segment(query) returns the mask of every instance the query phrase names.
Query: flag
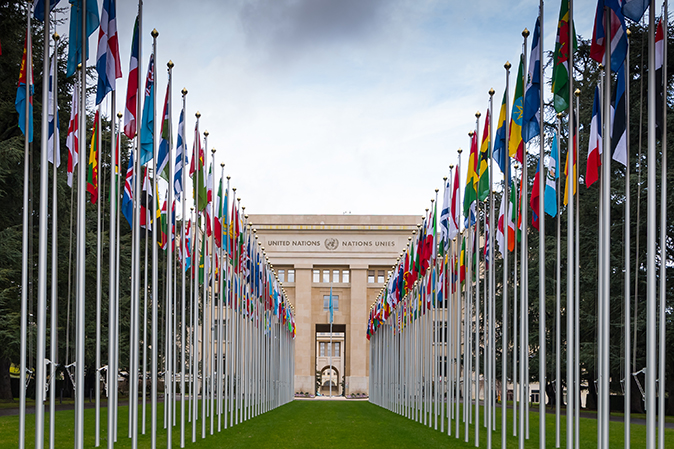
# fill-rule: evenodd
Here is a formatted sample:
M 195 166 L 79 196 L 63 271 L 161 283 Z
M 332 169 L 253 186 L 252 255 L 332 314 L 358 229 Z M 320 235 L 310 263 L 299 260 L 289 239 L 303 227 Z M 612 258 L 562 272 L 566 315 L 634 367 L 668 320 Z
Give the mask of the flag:
M 33 3 L 34 18 L 39 21 L 44 22 L 44 10 L 45 0 L 34 0 Z M 51 12 L 61 0 L 49 0 L 49 11 Z
M 558 170 L 559 164 L 558 137 L 556 133 L 555 133 L 552 140 L 550 156 L 548 160 L 548 168 L 546 174 L 546 180 L 544 204 L 545 212 L 554 218 L 557 214 L 557 194 L 556 190 L 557 186 L 557 179 L 559 178 L 559 174 Z
M 169 94 L 169 87 L 167 84 L 164 106 L 162 115 L 163 119 L 161 127 L 161 135 L 157 155 L 156 167 L 157 165 L 156 173 L 168 180 L 167 168 L 169 160 L 170 150 L 171 129 L 169 118 L 170 113 Z
M 526 88 L 525 92 L 522 129 L 522 137 L 524 141 L 528 143 L 532 138 L 540 134 L 540 128 L 539 124 L 540 116 L 540 15 L 536 22 L 532 41 Z
M 636 22 L 640 21 L 650 2 L 649 0 L 622 0 L 622 12 L 624 16 Z
M 506 150 L 505 133 L 506 135 L 506 114 L 507 92 L 504 93 L 500 110 L 496 134 L 493 151 L 493 158 L 499 166 L 501 172 L 505 174 L 506 170 L 506 165 L 508 162 L 508 156 Z M 510 175 L 509 171 L 507 175 Z
M 489 169 L 490 148 L 491 144 L 490 137 L 490 110 L 487 109 L 482 140 L 477 167 L 478 167 L 478 177 L 477 196 L 480 201 L 485 201 L 488 197 L 490 188 Z
M 573 170 L 573 183 L 572 181 L 573 189 L 573 195 L 575 195 L 577 190 L 577 160 L 578 162 L 577 154 L 577 150 L 575 140 L 573 143 L 573 155 L 574 159 Z M 565 187 L 563 204 L 567 206 L 569 197 L 568 188 L 569 164 L 569 157 L 570 151 L 567 151 L 566 157 L 565 168 L 565 176 L 567 176 L 567 180 L 564 185 Z M 577 135 L 577 127 L 574 123 L 574 136 Z
M 131 140 L 136 134 L 137 106 L 138 85 L 139 31 L 139 19 L 136 17 L 133 34 L 130 60 L 126 102 L 124 116 L 124 134 Z
M 662 139 L 663 124 L 664 120 L 663 111 L 663 68 L 664 44 L 664 34 L 662 18 L 658 23 L 655 34 L 655 84 L 656 92 L 655 96 L 656 124 L 656 136 L 658 139 Z
M 495 237 L 498 248 L 502 256 L 506 255 L 505 254 L 505 211 L 507 202 L 508 202 L 504 195 L 502 196 L 499 211 L 498 217 L 497 228 Z
M 216 244 L 218 248 L 222 248 L 222 225 L 223 223 L 222 218 L 222 214 L 223 210 L 222 203 L 223 187 L 224 177 L 221 177 L 216 198 L 216 205 L 215 209 L 216 213 L 214 221 L 214 239 Z
M 75 83 L 73 88 L 71 109 L 66 146 L 68 149 L 67 182 L 68 186 L 72 187 L 73 183 L 73 176 L 75 168 L 78 162 L 79 134 L 79 90 L 78 83 Z
M 576 42 L 575 27 L 574 25 L 573 44 L 571 44 L 569 16 L 569 0 L 562 0 L 561 2 L 553 61 L 552 88 L 554 104 L 556 112 L 561 112 L 565 110 L 569 107 L 569 64 L 570 52 L 577 48 Z M 571 50 L 571 45 L 573 45 L 573 50 Z
M 195 137 L 193 150 L 195 155 L 192 160 L 190 170 L 190 174 L 193 178 L 194 194 L 198 193 L 198 198 L 197 211 L 201 211 L 206 208 L 207 198 L 207 191 L 204 173 L 204 152 L 201 143 L 198 125 L 198 120 L 195 129 Z
M 147 73 L 145 89 L 145 94 L 142 118 L 140 134 L 140 165 L 144 167 L 153 157 L 154 133 L 154 78 L 155 66 L 154 55 L 151 53 Z
M 466 246 L 466 241 L 465 236 L 462 239 L 462 243 L 460 252 L 459 263 L 459 279 L 461 285 L 465 284 L 466 274 L 465 258 Z
M 82 53 L 82 49 L 83 45 L 82 40 L 82 9 L 84 0 L 70 0 L 71 7 L 70 12 L 69 43 L 66 77 L 71 77 L 75 73 L 78 63 L 84 67 L 88 58 L 88 43 L 87 41 L 85 57 L 83 62 Z M 86 23 L 85 28 L 87 37 L 91 36 L 99 26 L 99 17 L 97 0 L 86 0 Z
M 590 134 L 586 170 L 585 183 L 588 188 L 599 179 L 599 168 L 601 165 L 601 157 L 603 145 L 602 133 L 601 106 L 600 90 L 597 85 L 595 91 L 590 128 Z
M 539 196 L 540 170 L 540 161 L 539 159 L 537 166 L 536 172 L 534 178 L 531 194 L 530 205 L 532 209 L 532 224 L 535 229 L 539 231 L 539 202 L 540 194 Z
M 509 133 L 510 131 L 508 148 L 510 157 L 514 158 L 521 163 L 523 162 L 523 151 L 522 128 L 523 119 L 524 97 L 524 92 L 523 55 L 521 55 L 518 69 L 518 73 L 515 82 L 515 91 L 512 108 L 510 126 Z
M 471 137 L 471 148 L 468 162 L 466 183 L 464 195 L 464 215 L 467 219 L 469 216 L 470 210 L 473 204 L 477 199 L 477 193 L 478 177 L 476 172 L 478 155 L 477 152 L 477 133 L 473 133 Z
M 515 220 L 517 212 L 516 203 L 517 199 L 516 188 L 514 180 L 511 185 L 510 194 L 510 200 L 508 206 L 507 220 L 508 234 L 508 249 L 512 252 L 515 248 Z
M 619 67 L 617 74 L 617 80 L 613 104 L 614 113 L 612 123 L 611 147 L 612 153 L 612 159 L 620 163 L 624 166 L 627 166 L 626 117 L 625 79 L 625 71 L 624 64 Z
M 329 304 L 329 315 L 330 313 L 329 323 L 332 324 L 333 322 L 333 316 L 334 312 L 333 303 L 332 284 L 330 287 Z
M 596 61 L 606 65 L 605 56 L 605 45 L 606 37 L 604 9 L 608 8 L 610 16 L 610 34 L 611 70 L 616 73 L 626 58 L 628 45 L 625 21 L 620 4 L 620 0 L 598 0 L 590 52 L 590 57 Z
M 157 243 L 161 249 L 166 250 L 168 242 L 168 221 L 167 200 L 165 195 L 165 199 L 161 208 L 157 210 L 157 216 L 159 220 L 159 238 Z M 159 199 L 156 200 L 157 206 L 159 205 Z
M 184 240 L 182 253 L 185 255 L 184 260 L 184 270 L 188 270 L 191 266 L 191 250 L 190 252 L 191 244 L 191 220 L 188 219 L 185 229 L 184 236 Z
M 213 163 L 211 161 L 207 178 L 206 207 L 205 211 L 206 217 L 206 233 L 209 238 L 212 233 L 212 223 L 211 225 L 213 214 L 213 176 L 212 171 L 213 167 Z
M 448 236 L 451 241 L 458 235 L 459 231 L 459 221 L 460 207 L 459 203 L 460 199 L 459 195 L 460 179 L 460 174 L 459 165 L 457 165 L 455 169 L 454 178 L 452 185 L 453 190 L 451 202 L 451 212 L 449 222 L 449 229 Z
M 443 203 L 440 218 L 440 248 L 441 254 L 445 255 L 446 248 L 449 241 L 449 232 L 450 210 L 451 184 L 451 172 L 450 175 L 445 181 L 445 187 L 443 195 Z
M 98 193 L 98 145 L 99 125 L 98 127 L 99 119 L 99 111 L 97 110 L 94 119 L 88 164 L 87 169 L 87 192 L 91 195 L 90 200 L 91 204 L 96 204 Z
M 134 168 L 133 151 L 131 151 L 125 179 L 124 189 L 122 203 L 122 212 L 128 222 L 130 227 L 133 228 L 133 190 Z
M 183 191 L 182 178 L 184 166 L 187 162 L 186 142 L 184 135 L 184 110 L 182 110 L 179 118 L 175 165 L 174 186 L 174 190 L 176 201 L 180 200 Z M 185 161 L 182 160 L 184 155 Z
M 24 135 L 26 135 L 26 86 L 29 85 L 29 95 L 28 102 L 29 106 L 28 115 L 28 141 L 33 142 L 33 98 L 34 90 L 32 64 L 31 65 L 31 73 L 27 74 L 28 54 L 28 33 L 26 37 L 20 69 L 19 79 L 15 104 L 15 108 L 19 115 L 19 121 L 18 125 Z
M 99 31 L 97 57 L 96 68 L 98 75 L 98 82 L 96 100 L 96 104 L 99 105 L 107 93 L 115 90 L 116 79 L 122 77 L 116 22 L 116 0 L 103 0 Z
M 51 58 L 50 67 L 47 113 L 48 117 L 48 141 L 47 145 L 48 149 L 48 161 L 58 167 L 60 166 L 60 136 L 59 123 L 58 104 L 57 97 L 55 100 L 55 92 L 58 92 L 54 87 L 54 72 L 56 65 L 55 54 L 53 54 Z M 56 116 L 54 114 L 54 105 L 57 105 Z

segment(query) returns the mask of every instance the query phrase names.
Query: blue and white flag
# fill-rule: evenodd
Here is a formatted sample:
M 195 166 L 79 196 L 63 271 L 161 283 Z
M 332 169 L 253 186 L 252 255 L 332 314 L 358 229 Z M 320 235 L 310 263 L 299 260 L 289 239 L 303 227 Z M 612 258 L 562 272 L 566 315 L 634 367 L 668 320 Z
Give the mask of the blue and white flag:
M 140 165 L 144 167 L 153 157 L 154 133 L 154 70 L 155 66 L 154 55 L 151 53 L 146 80 L 145 94 L 141 126 L 140 139 Z
M 524 104 L 522 123 L 522 137 L 525 142 L 529 142 L 534 137 L 540 135 L 540 129 L 539 125 L 540 117 L 540 16 L 536 22 L 532 42 L 530 60 L 529 64 Z
M 176 150 L 174 185 L 174 189 L 176 201 L 180 200 L 183 190 L 182 179 L 184 166 L 186 166 L 188 162 L 187 157 L 188 155 L 186 149 L 184 134 L 184 109 L 180 115 L 178 127 L 178 132 Z M 183 154 L 185 159 L 183 160 Z
M 116 0 L 103 0 L 100 22 L 96 68 L 98 75 L 98 82 L 96 98 L 96 104 L 99 105 L 107 93 L 116 89 L 116 79 L 122 77 L 116 22 Z
M 553 217 L 557 216 L 557 194 L 556 189 L 557 179 L 559 179 L 559 173 L 558 169 L 559 165 L 558 137 L 556 133 L 553 137 L 550 156 L 548 159 L 548 165 L 546 175 L 546 183 L 544 193 L 544 205 L 545 213 Z
M 58 104 L 58 102 L 55 103 L 54 96 L 56 91 L 54 87 L 54 73 L 56 62 L 54 56 L 56 55 L 52 55 L 50 66 L 48 101 L 48 142 L 47 146 L 48 150 L 48 161 L 58 167 L 60 166 L 60 137 L 58 115 L 58 108 L 56 112 L 56 118 L 54 115 L 54 104 Z

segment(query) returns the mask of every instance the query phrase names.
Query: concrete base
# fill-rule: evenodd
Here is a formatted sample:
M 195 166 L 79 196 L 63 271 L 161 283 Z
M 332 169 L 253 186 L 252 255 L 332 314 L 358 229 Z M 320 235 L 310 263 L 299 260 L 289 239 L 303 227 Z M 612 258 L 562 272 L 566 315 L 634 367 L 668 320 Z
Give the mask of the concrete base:
M 294 384 L 295 382 L 295 392 L 307 392 L 311 394 L 315 394 L 315 376 L 305 376 L 295 375 Z
M 362 393 L 369 394 L 369 377 L 347 376 L 345 380 L 346 384 L 346 394 L 348 395 L 356 393 Z

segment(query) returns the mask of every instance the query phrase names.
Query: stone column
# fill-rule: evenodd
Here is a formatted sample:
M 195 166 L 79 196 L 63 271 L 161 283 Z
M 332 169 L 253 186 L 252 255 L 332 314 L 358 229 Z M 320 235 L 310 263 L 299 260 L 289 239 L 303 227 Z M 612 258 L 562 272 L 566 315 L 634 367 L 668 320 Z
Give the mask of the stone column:
M 311 299 L 312 279 L 312 270 L 310 266 L 295 266 L 295 305 L 297 336 L 295 343 L 295 391 L 309 392 L 313 394 L 315 387 L 314 337 L 315 333 L 311 323 L 312 309 Z
M 356 393 L 367 393 L 368 389 L 367 360 L 369 356 L 369 349 L 368 342 L 366 338 L 366 329 L 368 313 L 367 292 L 367 266 L 357 265 L 351 265 L 351 284 L 350 333 L 347 337 L 349 348 L 349 375 L 346 379 L 347 389 L 347 394 Z

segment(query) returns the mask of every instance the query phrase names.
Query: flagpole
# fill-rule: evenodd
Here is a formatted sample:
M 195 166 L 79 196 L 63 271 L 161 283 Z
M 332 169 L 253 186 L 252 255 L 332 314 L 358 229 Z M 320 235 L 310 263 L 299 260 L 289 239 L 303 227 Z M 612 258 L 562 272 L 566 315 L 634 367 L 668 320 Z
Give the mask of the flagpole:
M 544 97 L 540 94 L 540 115 L 539 120 L 540 140 L 539 147 L 540 151 L 539 158 L 540 167 L 539 172 L 539 275 L 539 403 L 539 448 L 544 449 L 546 445 L 546 437 L 547 375 L 546 371 L 547 359 L 546 303 L 545 268 L 545 255 L 546 251 L 545 232 L 545 182 L 546 178 L 544 161 L 545 149 Z M 543 50 L 544 32 L 544 1 L 540 0 L 539 5 L 540 20 L 539 25 L 539 61 L 539 80 L 544 81 L 544 54 Z
M 506 406 L 507 390 L 507 374 L 508 326 L 508 260 L 509 244 L 508 240 L 509 230 L 505 229 L 505 225 L 509 223 L 510 208 L 506 205 L 504 219 L 504 244 L 503 267 L 502 320 L 502 352 L 501 356 L 502 360 L 501 389 L 501 447 L 506 447 L 507 405 Z M 508 116 L 508 112 L 510 108 L 509 93 L 509 77 L 511 64 L 507 61 L 504 66 L 506 73 L 506 98 L 505 121 L 505 137 L 506 147 L 502 150 L 506 152 L 506 158 L 504 178 L 504 193 L 501 201 L 509 201 L 510 159 L 507 148 L 507 142 L 509 142 L 510 130 L 510 125 Z
M 58 241 L 57 224 L 57 160 L 60 160 L 58 144 L 59 135 L 57 134 L 58 128 L 58 119 L 57 76 L 56 63 L 58 59 L 58 47 L 59 35 L 55 31 L 52 36 L 54 40 L 53 66 L 54 72 L 51 82 L 53 99 L 53 107 L 52 114 L 54 118 L 54 136 L 52 170 L 52 248 L 51 290 L 50 359 L 50 381 L 51 385 L 50 390 L 50 404 L 49 445 L 50 449 L 54 449 L 55 415 L 55 405 L 56 373 L 58 354 L 58 259 L 57 243 Z
M 208 353 L 210 382 L 210 434 L 213 435 L 214 429 L 214 401 L 215 365 L 213 362 L 213 349 L 215 338 L 215 330 L 214 326 L 215 318 L 215 287 L 216 283 L 215 278 L 215 264 L 216 260 L 215 249 L 215 205 L 212 200 L 212 196 L 214 187 L 214 174 L 212 174 L 209 188 L 211 189 L 211 214 L 209 218 L 211 222 L 211 235 L 210 240 L 211 256 L 211 264 L 210 268 L 211 274 L 209 297 L 210 305 L 210 332 L 208 344 L 209 349 Z M 212 156 L 211 163 L 211 172 L 215 162 L 215 158 L 216 148 L 211 149 Z
M 28 253 L 29 243 L 28 239 L 29 227 L 29 195 L 30 173 L 29 131 L 30 127 L 29 117 L 30 97 L 30 86 L 32 82 L 32 46 L 31 25 L 32 5 L 29 1 L 27 12 L 26 51 L 26 76 L 24 140 L 24 180 L 22 242 L 22 267 L 21 300 L 21 327 L 19 392 L 20 396 L 19 419 L 19 449 L 24 449 L 25 443 L 26 387 L 26 375 L 28 367 L 27 352 L 27 339 L 28 333 L 27 328 L 28 308 L 27 304 L 28 298 Z
M 186 336 L 185 327 L 187 323 L 186 316 L 185 296 L 186 292 L 186 281 L 187 241 L 186 226 L 187 210 L 186 181 L 187 173 L 186 152 L 187 148 L 185 140 L 183 140 L 181 160 L 182 166 L 181 170 L 182 182 L 182 214 L 181 237 L 180 241 L 182 257 L 181 276 L 181 371 L 180 390 L 181 396 L 181 415 L 180 438 L 180 447 L 184 449 L 185 443 L 185 358 Z M 181 92 L 182 96 L 182 114 L 183 119 L 181 131 L 184 139 L 186 138 L 185 120 L 185 114 L 187 89 L 183 88 Z
M 626 147 L 625 186 L 624 224 L 624 243 L 625 247 L 624 260 L 625 273 L 624 288 L 624 308 L 625 312 L 623 336 L 625 348 L 624 361 L 624 449 L 630 449 L 631 443 L 630 439 L 631 431 L 631 379 L 632 367 L 630 362 L 631 354 L 631 343 L 630 338 L 631 316 L 630 291 L 631 279 L 631 206 L 630 173 L 630 110 L 629 106 L 630 92 L 630 47 L 628 41 L 628 49 L 625 62 L 625 74 L 626 78 L 625 91 L 626 109 L 625 107 L 626 121 L 625 137 Z M 626 34 L 629 42 L 632 33 L 627 29 Z
M 555 427 L 556 431 L 555 442 L 555 448 L 560 448 L 560 433 L 561 381 L 560 383 L 561 375 L 561 206 L 560 198 L 561 193 L 557 173 L 559 167 L 555 166 L 555 180 L 557 205 L 556 230 L 557 237 L 556 248 L 556 275 L 555 273 L 556 287 L 555 328 Z M 559 143 L 559 137 L 561 133 L 561 122 L 562 112 L 556 114 L 557 139 Z
M 222 428 L 223 400 L 223 373 L 224 369 L 223 352 L 224 329 L 223 320 L 225 313 L 224 309 L 226 298 L 225 294 L 226 284 L 226 274 L 227 268 L 225 256 L 225 241 L 226 223 L 223 222 L 222 215 L 226 213 L 226 206 L 223 205 L 225 192 L 221 192 L 221 197 L 218 199 L 220 207 L 220 251 L 220 276 L 219 283 L 218 312 L 218 364 L 217 368 L 218 376 L 218 433 Z M 221 169 L 220 186 L 222 186 L 222 180 L 225 178 L 224 171 L 225 162 L 221 162 Z M 226 414 L 225 416 L 225 428 L 226 426 Z
M 48 171 L 48 152 L 43 150 L 40 154 L 40 196 L 39 229 L 38 287 L 37 320 L 36 376 L 35 391 L 35 448 L 42 448 L 44 444 L 44 408 L 46 375 L 45 358 L 46 335 L 47 293 L 47 256 L 48 222 L 48 192 L 49 188 Z M 48 121 L 49 73 L 49 2 L 44 2 L 44 17 L 42 103 L 41 140 L 41 148 L 46 149 L 48 138 Z M 26 73 L 26 85 L 30 86 L 32 82 L 32 70 Z M 26 94 L 26 101 L 27 109 L 30 102 L 30 96 Z M 25 127 L 26 134 L 30 134 L 31 125 Z M 28 11 L 30 16 L 31 11 L 29 7 Z
M 167 287 L 166 308 L 166 346 L 168 349 L 166 356 L 165 367 L 165 384 L 170 380 L 172 388 L 166 389 L 164 404 L 165 409 L 168 410 L 167 419 L 168 424 L 167 429 L 167 448 L 172 448 L 173 419 L 174 420 L 172 407 L 174 399 L 172 389 L 175 384 L 172 366 L 174 354 L 173 353 L 173 345 L 167 343 L 173 338 L 174 332 L 172 328 L 171 318 L 174 313 L 172 309 L 173 297 L 172 293 L 173 279 L 173 227 L 174 223 L 173 206 L 173 189 L 171 185 L 168 186 L 167 215 L 168 220 L 167 233 L 167 272 L 166 283 Z M 174 64 L 170 59 L 167 64 L 168 74 L 169 95 L 168 100 L 169 105 L 168 110 L 168 128 L 169 130 L 167 163 L 169 172 L 168 179 L 173 181 L 173 165 L 171 160 L 172 142 L 172 98 L 171 94 L 172 90 L 172 72 Z
M 207 340 L 208 336 L 207 331 L 207 326 L 206 311 L 208 292 L 208 274 L 206 271 L 206 253 L 207 249 L 206 242 L 207 239 L 206 230 L 207 223 L 204 223 L 204 230 L 202 234 L 204 252 L 203 256 L 204 260 L 204 266 L 203 273 L 204 277 L 203 284 L 202 312 L 201 339 L 201 380 L 202 432 L 202 439 L 206 437 L 206 422 L 207 380 Z M 206 129 L 204 132 L 204 158 L 203 171 L 208 165 L 208 139 L 209 133 Z M 199 183 L 199 173 L 196 174 L 197 184 Z M 204 222 L 208 217 L 204 213 Z M 202 171 L 202 178 L 205 173 Z M 198 191 L 200 186 L 195 189 Z
M 201 115 L 199 111 L 195 112 L 196 124 L 193 160 L 196 170 L 193 181 L 195 215 L 192 259 L 193 277 L 192 320 L 192 347 L 190 353 L 190 357 L 192 360 L 192 382 L 193 386 L 192 401 L 192 443 L 196 442 L 196 423 L 198 415 L 198 390 L 199 386 L 198 377 L 198 370 L 199 364 L 198 355 L 198 320 L 199 284 L 198 280 L 200 259 L 199 254 L 199 216 L 200 212 L 198 207 L 199 201 L 199 168 L 200 158 L 199 149 L 201 144 L 198 128 Z
M 480 265 L 479 246 L 480 231 L 479 222 L 479 199 L 476 195 L 476 202 L 475 247 L 474 263 L 475 275 L 476 279 L 475 286 L 475 344 L 474 348 L 475 352 L 475 383 L 476 387 L 475 398 L 475 421 L 474 425 L 475 435 L 475 447 L 479 447 L 479 437 L 480 433 L 479 422 L 479 374 L 480 360 L 479 356 L 480 344 L 480 274 L 479 269 Z M 479 119 L 481 115 L 479 111 L 475 112 L 476 122 L 476 144 L 481 141 L 479 133 Z
M 489 275 L 489 309 L 488 314 L 489 330 L 489 353 L 487 361 L 488 365 L 487 372 L 488 374 L 486 402 L 487 444 L 488 449 L 492 448 L 492 422 L 493 424 L 492 409 L 493 403 L 495 366 L 493 360 L 495 340 L 494 336 L 495 332 L 494 326 L 495 314 L 494 304 L 495 284 L 495 263 L 494 234 L 498 226 L 494 219 L 493 171 L 493 97 L 495 93 L 494 89 L 490 87 L 489 94 L 489 115 L 490 119 L 489 128 L 489 207 L 489 224 L 490 228 L 489 237 L 489 251 L 490 263 L 488 275 Z

